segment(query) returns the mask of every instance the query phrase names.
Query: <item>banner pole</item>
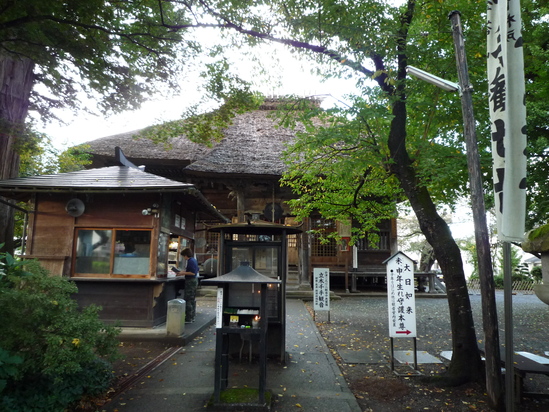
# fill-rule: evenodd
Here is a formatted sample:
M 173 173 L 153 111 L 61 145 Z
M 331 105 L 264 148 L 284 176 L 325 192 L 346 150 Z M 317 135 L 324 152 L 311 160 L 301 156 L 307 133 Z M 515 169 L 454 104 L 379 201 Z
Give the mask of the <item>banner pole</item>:
M 511 252 L 511 246 L 510 242 L 503 242 L 504 278 L 504 308 L 505 330 L 505 382 L 506 412 L 513 412 L 515 402 L 514 395 L 514 364 L 513 360 L 514 350 L 513 336 L 512 301 L 512 285 Z

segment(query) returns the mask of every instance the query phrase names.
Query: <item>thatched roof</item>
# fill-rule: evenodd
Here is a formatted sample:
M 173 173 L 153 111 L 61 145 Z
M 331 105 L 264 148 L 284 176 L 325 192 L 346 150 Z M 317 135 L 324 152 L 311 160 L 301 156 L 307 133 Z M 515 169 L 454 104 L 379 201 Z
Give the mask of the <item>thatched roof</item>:
M 195 143 L 186 138 L 182 138 L 178 137 L 169 139 L 168 144 L 157 144 L 148 139 L 139 136 L 142 129 L 132 131 L 115 135 L 108 136 L 84 143 L 90 147 L 87 151 L 95 155 L 110 157 L 114 157 L 114 148 L 118 146 L 123 150 L 125 156 L 133 160 L 140 159 L 163 159 L 183 161 L 190 163 L 202 157 L 212 149 L 206 146 Z
M 201 173 L 219 173 L 245 175 L 270 175 L 281 176 L 286 167 L 281 158 L 281 153 L 285 150 L 285 145 L 295 139 L 295 134 L 293 130 L 281 127 L 276 129 L 276 121 L 268 116 L 273 114 L 268 110 L 258 110 L 239 115 L 234 119 L 233 124 L 226 129 L 223 140 L 214 147 L 211 151 L 189 165 L 185 170 Z
M 136 137 L 140 131 L 135 131 L 102 138 L 85 143 L 90 146 L 89 152 L 96 158 L 114 158 L 114 148 L 119 145 L 127 158 L 137 165 L 146 164 L 149 171 L 159 167 L 171 168 L 180 170 L 184 168 L 185 173 L 196 174 L 247 175 L 280 176 L 286 167 L 281 158 L 285 145 L 295 139 L 295 131 L 281 127 L 277 128 L 277 119 L 271 118 L 277 102 L 269 101 L 258 110 L 237 115 L 230 126 L 226 129 L 222 140 L 211 148 L 191 142 L 187 137 L 183 136 L 170 139 L 171 147 L 167 148 L 161 144 L 153 144 L 150 140 Z

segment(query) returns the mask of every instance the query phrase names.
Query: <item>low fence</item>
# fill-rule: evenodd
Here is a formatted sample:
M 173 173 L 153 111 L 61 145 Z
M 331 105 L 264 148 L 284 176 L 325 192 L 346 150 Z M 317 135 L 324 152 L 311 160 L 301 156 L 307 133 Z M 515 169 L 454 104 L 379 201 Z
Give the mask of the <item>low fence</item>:
M 513 293 L 530 294 L 534 294 L 534 290 L 533 290 L 535 286 L 542 283 L 541 281 L 521 280 L 523 281 L 514 281 L 512 285 L 512 289 Z M 480 294 L 480 282 L 478 279 L 468 280 L 467 286 L 469 294 Z M 496 289 L 502 289 L 497 287 L 496 287 Z

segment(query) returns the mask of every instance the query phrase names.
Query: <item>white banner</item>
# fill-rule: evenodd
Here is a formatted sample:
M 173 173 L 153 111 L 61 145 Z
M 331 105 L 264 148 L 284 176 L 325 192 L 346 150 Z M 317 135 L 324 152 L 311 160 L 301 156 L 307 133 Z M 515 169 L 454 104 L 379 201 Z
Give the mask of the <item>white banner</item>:
M 523 241 L 525 229 L 526 201 L 526 119 L 523 53 L 521 29 L 520 0 L 488 0 L 488 23 L 487 54 L 490 116 L 491 120 L 494 188 L 498 233 L 498 239 L 505 241 Z

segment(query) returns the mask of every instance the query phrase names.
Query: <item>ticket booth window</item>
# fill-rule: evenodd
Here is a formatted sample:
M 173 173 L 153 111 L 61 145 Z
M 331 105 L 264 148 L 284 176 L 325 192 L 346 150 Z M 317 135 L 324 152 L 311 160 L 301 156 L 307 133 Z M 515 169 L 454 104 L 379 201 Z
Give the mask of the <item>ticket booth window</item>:
M 74 270 L 74 276 L 98 275 L 106 277 L 121 275 L 139 275 L 146 276 L 150 274 L 151 236 L 151 230 L 99 229 L 78 229 L 76 237 L 76 252 Z

